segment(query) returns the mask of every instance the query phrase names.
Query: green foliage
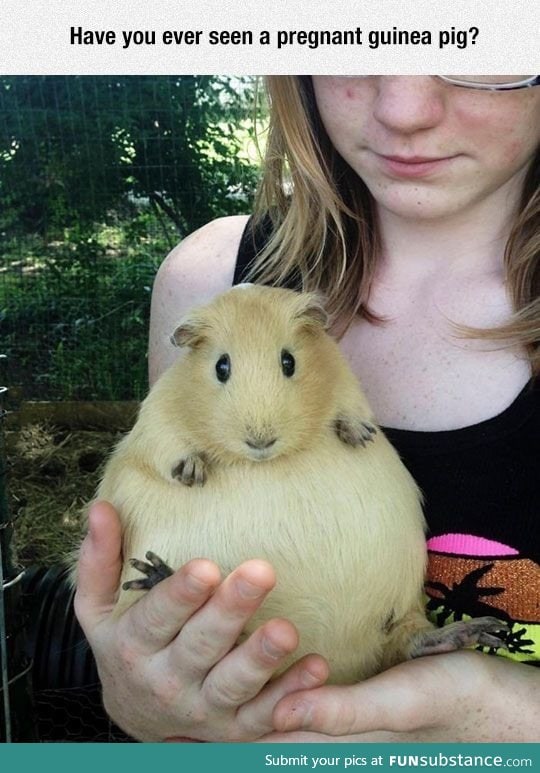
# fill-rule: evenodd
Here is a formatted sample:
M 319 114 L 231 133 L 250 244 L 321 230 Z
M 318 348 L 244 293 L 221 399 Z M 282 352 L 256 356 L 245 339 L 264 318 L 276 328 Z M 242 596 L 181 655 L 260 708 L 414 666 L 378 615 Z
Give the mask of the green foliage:
M 158 241 L 150 245 L 130 244 L 120 228 L 113 233 L 122 251 L 104 247 L 104 228 L 82 241 L 73 244 L 71 233 L 62 244 L 35 249 L 31 259 L 22 265 L 19 277 L 10 272 L 6 281 L 0 281 L 0 317 L 3 333 L 3 350 L 7 353 L 13 374 L 11 383 L 24 384 L 27 397 L 59 397 L 66 399 L 138 399 L 144 396 L 147 386 L 146 352 L 150 293 L 154 275 L 164 254 L 163 245 Z
M 10 385 L 23 385 L 25 397 L 76 399 L 128 399 L 144 397 L 147 380 L 146 350 L 151 287 L 158 264 L 180 238 L 215 217 L 249 211 L 259 169 L 247 150 L 253 139 L 253 79 L 209 76 L 0 76 L 0 340 L 10 362 Z
M 181 236 L 214 217 L 247 210 L 258 170 L 242 154 L 245 134 L 253 103 L 252 79 L 208 76 L 5 76 L 0 78 L 0 195 L 3 203 L 0 230 L 11 232 L 36 232 L 56 237 L 67 225 L 86 229 L 106 219 L 112 209 L 119 215 L 134 215 L 138 205 L 146 202 L 172 221 Z

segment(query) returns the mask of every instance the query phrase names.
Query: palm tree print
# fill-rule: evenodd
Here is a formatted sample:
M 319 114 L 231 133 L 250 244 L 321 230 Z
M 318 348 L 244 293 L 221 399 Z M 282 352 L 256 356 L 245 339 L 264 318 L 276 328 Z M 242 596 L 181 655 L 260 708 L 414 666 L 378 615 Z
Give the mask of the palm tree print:
M 440 582 L 426 582 L 426 589 L 431 589 L 441 594 L 442 598 L 431 598 L 427 606 L 428 611 L 436 611 L 442 606 L 437 615 L 437 624 L 441 625 L 453 614 L 455 620 L 462 620 L 464 615 L 475 617 L 483 615 L 494 615 L 502 620 L 511 621 L 508 613 L 484 602 L 483 599 L 503 594 L 506 588 L 500 587 L 479 587 L 478 583 L 495 565 L 491 563 L 476 569 L 467 574 L 459 583 L 454 583 L 450 588 Z

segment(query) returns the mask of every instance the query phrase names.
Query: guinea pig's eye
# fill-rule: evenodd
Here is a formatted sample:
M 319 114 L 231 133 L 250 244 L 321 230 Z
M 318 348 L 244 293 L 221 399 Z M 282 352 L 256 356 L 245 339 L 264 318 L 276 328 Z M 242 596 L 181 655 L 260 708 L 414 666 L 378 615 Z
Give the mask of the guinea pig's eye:
M 290 377 L 294 374 L 295 370 L 295 358 L 291 353 L 286 350 L 282 350 L 281 355 L 281 365 L 283 373 L 286 377 Z
M 230 378 L 231 367 L 230 358 L 228 354 L 223 354 L 218 360 L 215 367 L 216 375 L 218 380 L 222 383 L 226 382 Z

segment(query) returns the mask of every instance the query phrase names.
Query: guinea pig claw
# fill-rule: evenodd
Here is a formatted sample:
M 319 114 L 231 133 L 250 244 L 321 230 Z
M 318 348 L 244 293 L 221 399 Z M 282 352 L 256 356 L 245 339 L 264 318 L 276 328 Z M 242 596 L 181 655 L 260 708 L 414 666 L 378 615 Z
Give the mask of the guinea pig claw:
M 360 445 L 365 448 L 367 442 L 373 442 L 377 429 L 373 424 L 364 420 L 353 417 L 340 416 L 335 420 L 334 425 L 335 430 L 340 440 L 346 444 L 356 447 Z
M 442 627 L 419 633 L 412 640 L 409 652 L 411 659 L 427 655 L 454 651 L 462 648 L 476 645 L 485 646 L 496 649 L 508 649 L 507 644 L 503 638 L 509 629 L 508 624 L 493 617 L 486 616 L 465 621 L 459 621 Z
M 148 560 L 148 563 L 135 558 L 129 559 L 130 565 L 138 571 L 146 575 L 146 578 L 138 579 L 125 582 L 121 587 L 125 590 L 148 590 L 174 573 L 172 569 L 166 564 L 152 551 L 148 551 L 145 556 Z
M 207 463 L 203 454 L 193 453 L 182 459 L 178 463 L 172 470 L 172 476 L 188 487 L 195 485 L 202 486 L 206 483 L 206 475 Z

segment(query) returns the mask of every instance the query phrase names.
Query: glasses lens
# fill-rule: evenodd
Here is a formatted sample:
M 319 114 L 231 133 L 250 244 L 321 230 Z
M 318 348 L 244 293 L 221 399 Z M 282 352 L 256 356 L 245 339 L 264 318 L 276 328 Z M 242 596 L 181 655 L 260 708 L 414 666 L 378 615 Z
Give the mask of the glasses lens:
M 536 76 L 530 75 L 449 75 L 444 77 L 446 77 L 454 81 L 466 83 L 472 83 L 490 85 L 505 85 L 525 82 L 534 78 Z

